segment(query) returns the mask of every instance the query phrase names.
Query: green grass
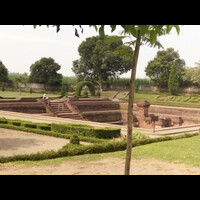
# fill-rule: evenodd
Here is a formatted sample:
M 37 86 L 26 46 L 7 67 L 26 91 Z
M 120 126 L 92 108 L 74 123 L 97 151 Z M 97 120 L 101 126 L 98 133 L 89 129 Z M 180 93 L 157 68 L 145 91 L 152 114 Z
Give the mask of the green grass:
M 145 93 L 139 92 L 141 93 L 135 93 L 135 97 L 134 102 L 136 103 L 140 101 L 142 99 L 144 99 L 150 102 L 151 105 L 157 105 L 170 106 L 183 107 L 196 108 L 200 108 L 200 95 L 188 95 L 180 94 L 176 96 L 173 96 L 168 93 Z M 128 101 L 128 97 L 124 99 L 122 100 L 126 102 Z
M 38 98 L 42 97 L 44 93 L 34 93 L 30 94 L 29 92 L 22 92 L 20 97 L 20 93 L 17 91 L 3 91 L 5 92 L 0 91 L 0 97 L 7 98 L 12 98 L 27 97 Z M 46 93 L 48 97 L 52 98 L 59 97 L 60 95 L 60 93 L 55 94 L 53 93 Z
M 132 149 L 132 158 L 141 159 L 147 159 L 151 158 L 174 163 L 181 163 L 193 166 L 200 167 L 200 135 L 192 137 L 181 139 L 165 141 L 163 142 L 154 143 L 146 145 L 139 146 Z M 110 157 L 115 157 L 123 159 L 125 159 L 125 151 L 119 151 L 117 152 L 108 153 L 94 154 L 89 154 L 71 157 L 66 157 L 53 159 L 49 160 L 39 161 L 24 161 L 16 162 L 14 163 L 24 164 L 28 166 L 51 165 L 56 165 L 69 161 L 79 161 L 88 162 L 102 159 Z
M 200 137 L 199 135 L 194 137 L 176 140 L 164 141 L 166 142 L 153 143 L 148 145 L 140 146 L 133 148 L 132 157 L 135 158 L 153 158 L 166 161 L 178 163 L 182 163 L 194 166 L 200 167 Z

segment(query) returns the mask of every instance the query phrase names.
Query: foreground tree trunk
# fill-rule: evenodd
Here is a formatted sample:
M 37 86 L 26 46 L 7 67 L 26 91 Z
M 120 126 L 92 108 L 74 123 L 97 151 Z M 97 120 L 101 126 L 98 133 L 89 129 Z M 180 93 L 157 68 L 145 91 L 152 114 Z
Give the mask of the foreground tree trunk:
M 132 152 L 132 140 L 133 122 L 133 111 L 134 93 L 134 88 L 136 73 L 137 65 L 139 54 L 141 37 L 138 30 L 138 35 L 135 49 L 133 58 L 133 62 L 131 76 L 129 91 L 129 95 L 128 110 L 128 117 L 127 134 L 127 147 L 126 152 L 125 169 L 125 175 L 129 175 L 130 173 L 131 154 Z

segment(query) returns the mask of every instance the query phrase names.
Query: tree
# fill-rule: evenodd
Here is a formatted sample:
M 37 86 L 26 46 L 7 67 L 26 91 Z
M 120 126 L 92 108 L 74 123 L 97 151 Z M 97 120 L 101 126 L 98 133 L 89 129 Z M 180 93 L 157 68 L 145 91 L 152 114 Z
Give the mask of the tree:
M 43 84 L 47 85 L 56 86 L 56 85 L 61 86 L 62 82 L 62 75 L 56 72 L 59 70 L 60 70 L 61 66 L 55 62 L 53 58 L 41 58 L 41 59 L 37 61 L 29 67 L 31 72 L 29 79 L 29 82 Z
M 27 85 L 28 80 L 28 76 L 25 72 L 24 74 L 17 76 L 15 78 L 13 82 L 14 82 L 14 86 L 17 88 L 19 88 L 19 94 L 21 97 L 21 89 L 22 85 Z
M 184 71 L 185 61 L 182 59 L 180 59 L 180 56 L 178 52 L 174 51 L 174 49 L 173 48 L 169 48 L 166 50 L 158 51 L 156 56 L 153 60 L 149 61 L 149 62 L 145 70 L 147 76 L 156 83 L 159 87 L 159 88 L 168 86 L 168 82 L 171 69 L 174 63 L 176 66 L 176 74 L 179 82 L 183 81 L 182 80 L 182 75 Z
M 7 82 L 8 80 L 8 70 L 5 66 L 1 60 L 0 63 L 0 82 Z
M 195 85 L 200 86 L 200 63 L 198 62 L 195 64 L 198 66 L 194 67 L 189 67 L 185 68 L 184 75 L 183 74 L 183 79 L 184 83 L 191 85 Z
M 73 66 L 72 71 L 81 79 L 89 79 L 93 81 L 98 83 L 100 87 L 100 92 L 102 89 L 102 81 L 109 80 L 107 79 L 116 77 L 130 70 L 131 68 L 133 51 L 132 48 L 124 45 L 123 44 L 122 39 L 125 37 L 113 36 L 106 36 L 104 37 L 97 36 L 88 38 L 79 45 L 78 51 L 81 59 L 73 61 Z
M 171 68 L 170 75 L 169 74 L 168 88 L 169 92 L 173 95 L 176 95 L 178 91 L 179 83 L 179 77 L 177 68 L 175 63 L 174 62 Z
M 157 38 L 162 35 L 169 34 L 174 27 L 179 35 L 180 29 L 179 25 L 109 25 L 112 31 L 112 32 L 116 30 L 117 26 L 120 26 L 123 30 L 125 34 L 128 34 L 135 38 L 135 49 L 133 57 L 131 76 L 129 91 L 128 113 L 128 117 L 127 138 L 127 147 L 126 154 L 125 171 L 125 175 L 128 175 L 130 172 L 130 166 L 132 147 L 132 140 L 133 118 L 133 109 L 134 91 L 134 87 L 136 71 L 140 48 L 142 42 L 147 44 L 151 46 L 154 46 L 158 44 Z M 94 27 L 99 33 L 102 37 L 104 34 L 104 29 L 105 25 L 89 25 L 90 27 Z M 54 25 L 57 27 L 57 31 L 61 30 L 60 29 L 60 25 Z M 78 35 L 78 31 L 75 27 L 75 35 L 79 36 Z M 82 33 L 82 26 L 79 26 L 81 30 Z

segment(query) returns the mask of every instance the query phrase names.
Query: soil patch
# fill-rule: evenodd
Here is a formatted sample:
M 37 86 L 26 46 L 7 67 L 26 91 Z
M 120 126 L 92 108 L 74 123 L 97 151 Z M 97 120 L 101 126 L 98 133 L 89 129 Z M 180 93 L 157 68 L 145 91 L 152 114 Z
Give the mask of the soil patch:
M 119 158 L 114 158 L 110 157 L 106 158 L 96 161 L 65 161 L 60 164 L 56 165 L 47 165 L 33 166 L 17 165 L 13 163 L 0 164 L 0 174 L 3 175 L 62 175 L 123 175 L 124 171 L 124 160 Z M 132 159 L 131 168 L 131 175 L 200 175 L 200 168 L 196 167 L 188 166 L 190 165 L 170 163 L 153 159 Z
M 19 131 L 18 131 L 7 129 L 0 128 L 0 156 L 10 156 L 22 154 L 28 154 L 35 153 L 47 150 L 57 150 L 69 142 L 69 140 L 47 136 L 30 133 Z

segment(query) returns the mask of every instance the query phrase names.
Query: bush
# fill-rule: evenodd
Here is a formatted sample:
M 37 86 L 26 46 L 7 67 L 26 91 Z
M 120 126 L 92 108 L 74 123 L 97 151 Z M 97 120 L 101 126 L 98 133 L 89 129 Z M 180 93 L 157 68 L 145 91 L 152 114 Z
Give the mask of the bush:
M 74 134 L 75 135 L 72 135 L 71 139 L 70 137 L 70 142 L 71 144 L 75 144 L 79 145 L 80 144 L 80 140 L 78 136 Z
M 88 98 L 88 92 L 86 91 L 83 92 L 83 97 L 86 98 Z
M 0 118 L 0 124 L 8 124 L 8 120 L 4 118 Z
M 37 127 L 37 125 L 36 124 L 28 123 L 24 123 L 24 127 L 29 128 L 31 128 L 36 129 Z
M 38 128 L 42 130 L 51 131 L 51 126 L 45 125 L 38 125 Z
M 65 134 L 76 134 L 79 136 L 86 136 L 91 137 L 102 138 L 106 139 L 118 137 L 120 136 L 121 129 L 107 128 L 101 129 L 97 129 L 91 126 L 77 125 L 76 126 L 68 124 L 52 124 L 52 131 L 54 131 Z
M 100 97 L 101 95 L 100 91 L 97 91 L 96 94 L 97 97 Z
M 16 121 L 12 121 L 11 124 L 15 126 L 21 126 L 21 122 Z
M 133 140 L 136 139 L 138 140 L 145 139 L 151 138 L 149 136 L 139 131 L 134 131 L 132 135 Z
M 89 89 L 92 96 L 95 96 L 95 88 L 93 83 L 89 81 L 82 81 L 78 83 L 76 87 L 76 95 L 78 98 L 81 94 L 81 93 L 83 86 L 85 86 L 86 85 Z

